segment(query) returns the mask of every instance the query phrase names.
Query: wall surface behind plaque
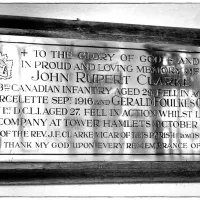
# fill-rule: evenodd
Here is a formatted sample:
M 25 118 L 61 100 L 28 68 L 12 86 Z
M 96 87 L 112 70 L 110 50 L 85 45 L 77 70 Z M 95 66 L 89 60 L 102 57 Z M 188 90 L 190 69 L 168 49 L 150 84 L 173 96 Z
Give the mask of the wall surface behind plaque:
M 38 17 L 49 18 L 66 19 L 73 20 L 78 18 L 84 21 L 114 22 L 117 23 L 142 24 L 147 25 L 170 26 L 177 27 L 196 28 L 200 28 L 200 4 L 147 4 L 63 4 L 58 4 L 0 4 L 0 15 L 10 15 L 25 16 Z

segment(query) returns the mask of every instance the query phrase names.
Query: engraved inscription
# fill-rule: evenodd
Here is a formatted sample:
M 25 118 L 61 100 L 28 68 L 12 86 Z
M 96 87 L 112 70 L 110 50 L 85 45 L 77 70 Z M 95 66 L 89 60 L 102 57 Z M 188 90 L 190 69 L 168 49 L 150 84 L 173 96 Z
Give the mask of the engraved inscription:
M 3 156 L 0 161 L 65 161 L 134 160 L 181 160 L 198 160 L 200 153 L 200 72 L 199 68 L 200 62 L 200 49 L 196 47 L 177 47 L 177 51 L 170 49 L 170 45 L 159 46 L 142 44 L 129 44 L 126 48 L 126 43 L 56 39 L 10 36 L 8 43 L 1 35 L 2 41 L 0 55 L 6 55 L 5 63 L 2 67 L 1 74 L 8 78 L 0 79 L 0 154 Z

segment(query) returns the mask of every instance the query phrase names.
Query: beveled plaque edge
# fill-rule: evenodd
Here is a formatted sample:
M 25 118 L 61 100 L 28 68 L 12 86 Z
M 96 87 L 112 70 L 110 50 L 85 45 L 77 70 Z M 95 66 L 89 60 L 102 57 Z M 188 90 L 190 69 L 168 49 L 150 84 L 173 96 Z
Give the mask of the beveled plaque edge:
M 200 162 L 145 162 L 140 162 L 138 161 L 134 162 L 99 162 L 65 163 L 18 163 L 18 167 L 13 163 L 1 163 L 0 172 L 0 185 L 29 185 L 42 184 L 46 185 L 53 184 L 95 184 L 104 183 L 108 184 L 113 183 L 176 183 L 192 182 L 194 183 L 200 181 Z

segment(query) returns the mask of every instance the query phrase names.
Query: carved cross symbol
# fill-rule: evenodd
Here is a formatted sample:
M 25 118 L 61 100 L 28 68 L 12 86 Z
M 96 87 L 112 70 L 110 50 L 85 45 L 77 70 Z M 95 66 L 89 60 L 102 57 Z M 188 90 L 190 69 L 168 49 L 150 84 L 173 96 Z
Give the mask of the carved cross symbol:
M 24 57 L 28 52 L 26 52 L 25 50 L 20 53 L 23 54 Z

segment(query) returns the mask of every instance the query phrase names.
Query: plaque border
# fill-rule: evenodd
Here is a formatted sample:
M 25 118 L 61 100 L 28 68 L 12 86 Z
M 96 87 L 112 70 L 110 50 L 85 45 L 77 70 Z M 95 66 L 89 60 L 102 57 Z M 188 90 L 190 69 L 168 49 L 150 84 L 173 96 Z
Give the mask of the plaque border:
M 94 161 L 90 162 L 4 162 L 0 163 L 0 185 L 14 185 L 51 184 L 82 184 L 115 183 L 151 183 L 164 182 L 168 183 L 177 182 L 200 182 L 200 161 L 115 161 L 111 162 L 105 161 Z M 93 22 L 74 20 L 68 20 L 10 16 L 2 16 L 0 18 L 0 35 L 30 36 L 39 37 L 76 39 L 126 42 L 143 43 L 166 44 L 187 45 L 200 46 L 200 29 L 168 27 L 140 25 L 122 24 L 113 23 Z

